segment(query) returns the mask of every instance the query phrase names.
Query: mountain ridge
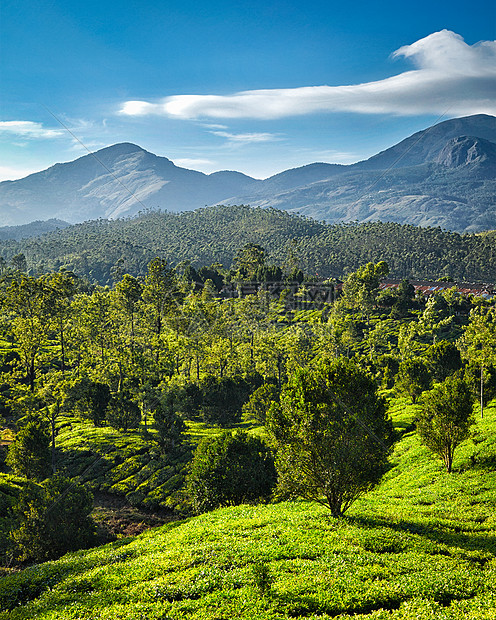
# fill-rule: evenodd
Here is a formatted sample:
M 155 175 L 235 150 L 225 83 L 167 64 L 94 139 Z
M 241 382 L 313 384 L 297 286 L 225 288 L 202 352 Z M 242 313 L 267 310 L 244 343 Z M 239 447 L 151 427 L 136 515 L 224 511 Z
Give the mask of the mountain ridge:
M 128 216 L 147 208 L 159 208 L 177 212 L 218 204 L 247 204 L 296 211 L 327 222 L 387 220 L 425 226 L 438 225 L 460 232 L 474 232 L 496 227 L 496 118 L 488 115 L 477 115 L 444 121 L 415 134 L 366 160 L 349 165 L 318 162 L 287 170 L 264 179 L 256 179 L 236 171 L 223 170 L 209 174 L 176 166 L 170 159 L 153 154 L 139 146 L 128 142 L 112 145 L 68 163 L 58 164 L 20 180 L 0 182 L 0 211 L 4 225 L 24 224 L 34 220 L 54 218 L 74 223 L 91 219 Z

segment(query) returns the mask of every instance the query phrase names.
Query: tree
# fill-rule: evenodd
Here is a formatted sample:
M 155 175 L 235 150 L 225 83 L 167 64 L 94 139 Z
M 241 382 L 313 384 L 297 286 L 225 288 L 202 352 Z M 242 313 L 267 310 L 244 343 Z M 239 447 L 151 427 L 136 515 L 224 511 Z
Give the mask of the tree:
M 276 483 L 276 472 L 271 452 L 267 446 L 260 438 L 249 435 L 242 431 L 225 431 L 218 436 L 204 438 L 199 444 L 194 454 L 187 480 L 187 490 L 192 504 L 196 512 L 204 512 L 221 506 L 234 505 L 252 501 L 269 496 Z
M 15 314 L 12 323 L 12 331 L 16 338 L 18 351 L 26 370 L 26 377 L 33 392 L 34 390 L 37 364 L 44 344 L 48 335 L 50 324 L 49 318 L 51 305 L 49 292 L 46 284 L 42 278 L 32 278 L 21 274 L 19 279 L 13 280 L 6 290 L 5 299 L 6 308 Z
M 360 267 L 357 271 L 350 274 L 346 279 L 343 285 L 343 299 L 345 306 L 358 309 L 369 319 L 371 313 L 374 307 L 379 290 L 380 281 L 387 276 L 389 272 L 389 268 L 386 262 L 382 261 L 375 264 L 371 262 L 366 265 Z
M 175 410 L 179 411 L 186 419 L 191 420 L 197 419 L 200 413 L 200 409 L 202 404 L 202 392 L 196 383 L 188 383 L 174 391 L 174 400 Z
M 427 360 L 431 368 L 434 380 L 443 381 L 451 374 L 459 370 L 462 366 L 462 362 L 459 350 L 456 345 L 445 340 L 441 340 L 430 346 L 426 354 Z
M 176 285 L 176 279 L 173 270 L 168 267 L 165 260 L 158 257 L 151 261 L 148 268 L 148 272 L 143 289 L 143 299 L 149 306 L 151 311 L 150 316 L 155 334 L 160 335 L 162 331 L 165 318 L 175 308 L 178 298 L 179 292 Z
M 174 394 L 171 392 L 158 401 L 153 411 L 154 421 L 154 426 L 157 431 L 158 442 L 164 451 L 172 450 L 181 443 L 186 426 L 183 420 L 177 414 L 174 409 Z
M 257 272 L 264 267 L 266 259 L 266 251 L 262 246 L 252 243 L 248 243 L 238 250 L 234 259 L 235 279 L 237 281 L 243 281 L 256 280 Z
M 22 425 L 9 449 L 6 462 L 17 475 L 36 480 L 43 480 L 51 474 L 51 468 L 50 431 L 49 422 L 39 414 L 31 414 L 24 419 Z
M 21 491 L 14 509 L 14 515 L 17 521 L 17 528 L 12 531 L 10 536 L 16 547 L 19 560 L 33 560 L 39 562 L 57 558 L 67 552 L 89 546 L 94 541 L 95 525 L 89 516 L 93 506 L 93 498 L 89 491 L 65 478 L 56 476 L 39 485 L 33 483 L 24 487 Z
M 296 373 L 282 390 L 279 406 L 273 405 L 268 413 L 266 426 L 277 448 L 277 466 L 281 491 L 317 501 L 330 509 L 333 516 L 337 517 L 346 511 L 356 498 L 370 489 L 377 483 L 387 466 L 387 456 L 393 441 L 393 427 L 387 416 L 384 400 L 377 395 L 376 385 L 365 372 L 343 357 L 332 361 L 323 361 L 312 369 L 303 369 Z
M 83 416 L 91 419 L 96 426 L 100 426 L 106 418 L 107 412 L 107 408 L 111 399 L 111 393 L 109 388 L 106 384 L 93 381 L 86 377 L 81 377 L 68 388 L 65 404 L 68 407 L 72 407 Z
M 15 272 L 26 272 L 27 270 L 27 261 L 25 256 L 22 252 L 18 254 L 14 255 L 11 260 L 12 268 L 13 268 Z
M 250 391 L 250 385 L 241 376 L 225 377 L 216 377 L 212 375 L 206 375 L 200 383 L 200 387 L 202 400 L 201 413 L 204 421 L 213 424 L 217 424 L 221 426 L 228 426 L 237 423 L 241 419 L 242 406 L 247 399 Z
M 396 299 L 393 305 L 391 315 L 392 318 L 397 318 L 405 316 L 413 304 L 413 300 L 415 296 L 415 288 L 407 279 L 403 279 L 398 287 L 396 295 Z
M 494 365 L 496 361 L 496 350 L 495 346 L 496 338 L 496 308 L 488 308 L 481 305 L 475 307 L 470 311 L 469 324 L 466 328 L 462 337 L 458 343 L 463 357 L 471 363 L 476 364 L 479 368 L 479 393 L 481 418 L 483 417 L 484 407 L 487 400 L 484 394 L 485 374 L 485 369 L 489 366 Z
M 59 334 L 61 372 L 65 373 L 65 355 L 66 341 L 65 334 L 70 313 L 70 300 L 74 295 L 76 291 L 76 276 L 70 272 L 61 271 L 61 272 L 51 274 L 45 278 L 50 307 L 50 315 L 55 324 Z
M 57 431 L 56 426 L 56 422 L 65 404 L 66 400 L 68 384 L 64 378 L 63 371 L 51 372 L 44 376 L 45 381 L 43 386 L 38 391 L 38 396 L 42 399 L 46 406 L 45 411 L 47 412 L 50 425 L 51 435 L 51 455 L 52 473 L 56 473 L 56 456 L 55 443 Z
M 117 430 L 122 430 L 126 432 L 130 429 L 134 429 L 139 426 L 141 419 L 141 412 L 139 406 L 132 400 L 131 396 L 128 392 L 124 391 L 112 397 L 109 403 L 107 416 L 107 420 L 110 425 Z
M 469 436 L 470 427 L 474 423 L 473 412 L 473 403 L 469 388 L 464 381 L 457 376 L 449 376 L 443 383 L 435 385 L 433 389 L 424 393 L 420 401 L 421 407 L 417 420 L 417 429 L 422 441 L 428 448 L 442 459 L 446 467 L 447 472 L 451 473 L 454 453 L 457 446 Z
M 411 358 L 401 362 L 399 366 L 399 370 L 396 381 L 396 386 L 400 393 L 406 393 L 411 399 L 414 404 L 423 391 L 429 389 L 431 382 L 431 376 L 427 364 L 420 358 Z
M 135 278 L 128 274 L 125 274 L 120 282 L 115 285 L 115 290 L 119 306 L 122 308 L 129 321 L 130 332 L 131 350 L 134 350 L 135 332 L 135 317 L 137 304 L 141 297 L 142 291 L 141 283 Z
M 261 424 L 265 424 L 266 416 L 271 404 L 279 401 L 279 390 L 276 385 L 270 383 L 266 383 L 255 390 L 251 395 L 249 400 L 242 406 L 243 415 L 243 419 L 249 420 L 253 420 Z
M 474 402 L 479 402 L 480 406 L 483 410 L 490 400 L 496 397 L 496 368 L 491 364 L 486 364 L 481 367 L 476 361 L 469 361 L 465 366 L 463 370 L 463 377 L 469 388 Z

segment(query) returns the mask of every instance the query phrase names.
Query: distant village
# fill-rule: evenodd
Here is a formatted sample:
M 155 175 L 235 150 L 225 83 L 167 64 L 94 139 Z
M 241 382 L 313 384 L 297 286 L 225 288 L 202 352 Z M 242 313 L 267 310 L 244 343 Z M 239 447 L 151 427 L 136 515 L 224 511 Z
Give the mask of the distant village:
M 285 291 L 289 297 L 299 296 L 303 300 L 318 303 L 331 303 L 341 294 L 343 282 L 338 280 L 315 283 L 306 283 L 302 286 L 301 282 L 286 282 L 282 281 L 274 282 L 262 282 L 230 283 L 224 286 L 219 294 L 225 299 L 244 297 L 257 294 L 262 290 L 269 294 L 271 298 L 279 298 Z M 423 281 L 409 280 L 410 284 L 414 287 L 416 295 L 421 293 L 425 298 L 453 288 L 458 294 L 467 296 L 471 295 L 487 299 L 491 299 L 495 294 L 495 286 L 490 284 L 480 284 L 463 282 L 441 281 Z M 381 290 L 398 288 L 402 280 L 386 279 L 381 282 L 379 289 Z

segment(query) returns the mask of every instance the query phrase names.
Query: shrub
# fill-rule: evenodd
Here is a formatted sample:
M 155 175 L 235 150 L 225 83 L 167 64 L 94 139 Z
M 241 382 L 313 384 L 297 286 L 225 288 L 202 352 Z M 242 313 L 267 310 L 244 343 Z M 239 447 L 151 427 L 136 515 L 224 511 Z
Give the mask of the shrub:
M 50 444 L 51 436 L 49 422 L 38 414 L 33 414 L 26 417 L 22 425 L 9 449 L 6 462 L 11 467 L 15 474 L 31 479 L 42 480 L 51 474 L 51 455 Z
M 20 560 L 43 561 L 56 558 L 67 552 L 85 547 L 92 543 L 94 538 L 95 526 L 89 515 L 92 509 L 93 501 L 91 493 L 84 488 L 63 477 L 56 476 L 47 480 L 40 485 L 33 483 L 23 488 L 14 507 L 14 516 L 17 522 L 17 528 L 10 533 Z
M 238 504 L 268 497 L 276 482 L 276 472 L 271 451 L 259 437 L 253 437 L 242 431 L 225 431 L 217 436 L 204 438 L 197 447 L 190 468 L 190 472 L 187 478 L 187 491 L 192 505 L 196 512 L 204 512 L 222 506 Z

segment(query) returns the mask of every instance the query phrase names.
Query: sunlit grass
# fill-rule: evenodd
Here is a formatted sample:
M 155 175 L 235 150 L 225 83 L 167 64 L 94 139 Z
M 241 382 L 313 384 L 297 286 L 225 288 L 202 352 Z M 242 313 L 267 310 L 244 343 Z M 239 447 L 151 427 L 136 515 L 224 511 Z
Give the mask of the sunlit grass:
M 56 562 L 44 564 L 4 578 L 0 585 L 1 619 L 170 619 L 226 620 L 232 618 L 271 620 L 290 618 L 376 620 L 488 620 L 496 617 L 496 547 L 495 524 L 496 486 L 496 406 L 487 407 L 483 421 L 478 419 L 471 439 L 462 444 L 455 456 L 454 472 L 448 475 L 440 462 L 420 442 L 414 431 L 408 429 L 416 409 L 402 399 L 393 402 L 391 411 L 394 422 L 404 432 L 391 457 L 392 466 L 378 487 L 355 502 L 343 519 L 332 519 L 327 509 L 305 501 L 227 508 L 145 532 L 135 539 L 125 539 L 94 550 L 69 555 Z M 196 438 L 218 432 L 200 423 L 188 424 L 190 436 Z M 255 580 L 261 566 L 270 579 L 270 586 L 262 593 Z M 109 446 L 112 435 L 111 428 L 101 436 Z M 127 438 L 131 444 L 140 438 Z

